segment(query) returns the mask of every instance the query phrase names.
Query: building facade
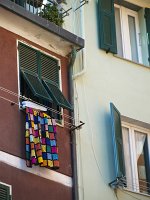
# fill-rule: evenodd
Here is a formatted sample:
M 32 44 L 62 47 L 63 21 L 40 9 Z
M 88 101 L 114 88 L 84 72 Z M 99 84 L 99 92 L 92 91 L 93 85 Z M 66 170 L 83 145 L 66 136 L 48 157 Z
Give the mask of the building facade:
M 72 28 L 76 34 L 78 34 L 85 39 L 85 49 L 77 55 L 73 71 L 74 93 L 75 114 L 77 123 L 81 120 L 86 124 L 81 129 L 76 131 L 77 158 L 78 168 L 78 187 L 80 200 L 103 199 L 110 200 L 117 199 L 121 200 L 130 199 L 149 199 L 149 157 L 150 153 L 149 149 L 150 125 L 149 117 L 150 115 L 149 107 L 150 93 L 150 71 L 149 67 L 150 49 L 149 43 L 150 35 L 150 0 L 124 1 L 113 1 L 93 0 L 82 6 L 72 14 Z M 68 19 L 68 26 L 71 31 L 70 26 Z
M 35 199 L 73 199 L 73 195 L 74 191 L 73 186 L 73 165 L 72 140 L 70 132 L 71 117 L 72 107 L 69 101 L 69 81 L 68 76 L 72 50 L 73 48 L 78 49 L 83 48 L 84 44 L 84 40 L 69 32 L 42 18 L 29 10 L 29 1 L 19 1 L 1 0 L 0 3 L 0 80 L 0 106 L 1 110 L 0 119 L 0 131 L 1 135 L 0 146 L 0 199 L 26 200 Z M 50 123 L 47 124 L 46 120 L 51 120 Z M 32 0 L 32 10 L 34 4 Z M 38 118 L 38 125 L 36 122 Z

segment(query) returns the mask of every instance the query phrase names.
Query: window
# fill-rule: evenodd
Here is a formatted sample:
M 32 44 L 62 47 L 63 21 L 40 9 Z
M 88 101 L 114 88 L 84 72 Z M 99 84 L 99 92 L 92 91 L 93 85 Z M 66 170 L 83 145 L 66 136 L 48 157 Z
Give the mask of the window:
M 116 53 L 120 56 L 136 62 L 142 63 L 142 57 L 140 39 L 140 33 L 139 22 L 138 13 L 134 11 L 121 6 L 117 6 L 116 4 L 115 9 L 115 17 L 116 29 L 117 47 L 118 53 Z
M 123 1 L 119 1 L 119 4 L 120 5 L 114 4 L 114 1 L 115 0 L 99 0 L 98 10 L 99 16 L 99 30 L 100 48 L 106 51 L 106 53 L 111 52 L 117 54 L 121 57 L 128 59 L 141 64 L 149 65 L 150 49 L 149 41 L 150 35 L 149 23 L 150 15 L 150 9 L 147 8 L 145 9 L 129 3 Z M 117 0 L 115 2 L 118 2 Z
M 149 175 L 150 167 L 150 130 L 147 129 L 133 124 L 122 122 L 122 127 L 121 124 L 121 119 L 120 114 L 116 107 L 111 103 L 111 112 L 113 140 L 114 148 L 116 177 L 119 177 L 124 185 L 126 187 L 131 191 L 143 193 L 150 194 L 150 173 Z
M 10 191 L 11 193 L 10 189 L 11 189 L 9 185 L 5 184 L 0 182 L 0 199 L 3 200 L 11 200 L 12 198 L 11 199 L 11 194 Z
M 150 190 L 150 184 L 149 173 L 150 165 L 149 161 L 150 149 L 150 143 L 149 145 L 150 137 L 150 130 L 147 130 L 140 127 L 135 126 L 131 124 L 122 123 L 123 143 L 124 157 L 125 163 L 125 167 L 127 183 L 127 187 L 132 190 L 138 192 L 145 193 L 149 194 Z
M 42 52 L 32 48 L 24 44 L 19 42 L 19 47 L 18 45 L 19 52 L 19 56 L 20 78 L 20 94 L 36 102 L 52 108 L 57 111 L 61 111 L 61 108 L 65 108 L 71 110 L 72 110 L 72 108 L 70 104 L 66 99 L 62 93 L 60 89 L 60 82 L 59 73 L 60 69 L 58 60 Z M 60 118 L 60 116 L 56 116 L 55 111 L 54 113 L 51 113 L 51 115 L 55 115 L 52 117 L 59 118 Z

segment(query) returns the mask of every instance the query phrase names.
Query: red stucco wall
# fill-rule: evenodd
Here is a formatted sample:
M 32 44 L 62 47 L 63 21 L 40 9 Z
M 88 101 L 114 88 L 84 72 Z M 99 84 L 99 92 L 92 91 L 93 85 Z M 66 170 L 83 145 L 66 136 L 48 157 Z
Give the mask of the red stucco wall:
M 16 168 L 10 166 L 3 163 L 0 163 L 0 172 L 4 172 L 0 174 L 0 181 L 4 182 L 10 185 L 12 185 L 12 196 L 13 200 L 71 200 L 72 198 L 72 192 L 71 188 L 46 179 L 40 177 L 27 172 L 25 172 Z
M 62 85 L 63 92 L 66 97 L 68 97 L 68 91 L 67 70 L 68 62 L 67 58 L 60 56 L 45 49 L 25 39 L 2 28 L 0 28 L 0 86 L 4 87 L 18 94 L 18 81 L 17 50 L 17 39 L 24 41 L 50 54 L 54 55 L 60 59 L 61 59 Z M 19 110 L 19 106 L 15 105 L 12 106 L 10 102 L 0 98 L 0 137 L 1 135 L 0 144 L 0 150 L 4 151 L 22 158 L 25 158 L 25 144 L 24 135 L 25 129 L 24 131 L 25 121 L 25 113 Z M 70 146 L 71 146 L 69 129 L 65 128 L 57 127 L 57 137 L 59 150 L 60 169 L 57 171 L 64 174 L 70 176 L 72 175 L 71 160 L 71 150 Z M 18 98 L 3 92 L 0 89 L 0 96 L 5 97 L 18 103 Z

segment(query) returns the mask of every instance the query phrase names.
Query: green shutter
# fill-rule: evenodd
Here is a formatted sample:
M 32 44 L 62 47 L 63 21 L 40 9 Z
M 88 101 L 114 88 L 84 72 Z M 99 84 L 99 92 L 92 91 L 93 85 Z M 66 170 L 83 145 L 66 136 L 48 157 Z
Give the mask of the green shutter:
M 29 72 L 38 73 L 38 55 L 36 50 L 28 46 L 21 43 L 19 43 L 19 61 L 20 69 L 23 69 L 29 71 Z
M 43 81 L 45 85 L 53 100 L 57 105 L 67 109 L 72 110 L 72 106 L 70 104 L 66 99 L 62 93 L 57 85 L 50 81 L 45 79 L 43 79 Z
M 149 55 L 149 59 L 148 59 L 150 63 L 150 8 L 146 8 L 145 11 L 145 15 L 146 23 L 148 38 L 148 45 Z
M 110 102 L 111 117 L 112 131 L 112 135 L 114 150 L 115 167 L 115 173 L 116 177 L 126 176 L 125 175 L 125 168 L 124 163 L 123 146 L 122 132 L 121 121 L 121 117 L 119 112 L 115 106 L 111 103 Z
M 115 23 L 114 6 L 114 0 L 98 0 L 98 6 L 99 24 L 99 34 L 100 48 L 102 49 L 107 51 L 105 52 L 111 52 L 115 54 L 117 53 L 116 36 Z
M 58 60 L 55 59 L 51 57 L 44 54 L 41 54 L 41 74 L 42 78 L 45 78 L 50 80 L 54 82 L 59 85 L 59 71 Z
M 10 200 L 10 188 L 7 186 L 0 183 L 0 200 Z
M 46 90 L 42 82 L 36 74 L 32 74 L 28 72 L 21 70 L 23 77 L 27 84 L 31 90 L 34 96 L 41 98 L 45 100 L 53 102 L 52 101 L 52 100 L 50 96 Z

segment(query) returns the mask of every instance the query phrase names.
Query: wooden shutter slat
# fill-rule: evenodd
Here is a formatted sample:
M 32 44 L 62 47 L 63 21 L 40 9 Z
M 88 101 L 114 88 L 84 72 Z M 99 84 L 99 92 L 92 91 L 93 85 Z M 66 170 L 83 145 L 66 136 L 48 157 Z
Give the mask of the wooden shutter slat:
M 0 200 L 9 200 L 10 192 L 10 188 L 8 186 L 1 184 L 0 185 Z
M 71 105 L 64 96 L 57 85 L 56 85 L 50 81 L 48 80 L 43 80 L 44 83 L 54 102 L 61 107 L 71 110 L 72 110 L 72 106 Z
M 116 54 L 117 53 L 116 36 L 115 23 L 114 6 L 114 0 L 98 0 L 98 6 L 99 24 L 99 34 L 100 48 L 104 50 L 106 50 L 106 52 L 111 52 Z
M 31 90 L 34 96 L 41 98 L 48 101 L 52 102 L 52 100 L 50 96 L 46 90 L 42 82 L 39 78 L 39 77 L 29 73 L 25 71 L 21 71 L 24 79 Z
M 125 175 L 125 167 L 124 162 L 123 145 L 122 132 L 121 121 L 121 117 L 119 112 L 115 106 L 114 107 L 113 103 L 110 103 L 111 116 L 112 132 L 113 143 L 114 151 L 115 167 L 115 173 L 116 177 L 126 176 Z
M 19 62 L 20 60 L 19 64 L 21 69 L 24 69 L 30 71 L 34 73 L 38 73 L 38 66 L 37 68 L 38 64 L 37 55 L 37 51 L 28 46 L 21 43 L 19 43 Z
M 42 78 L 45 78 L 52 81 L 58 85 L 59 85 L 59 70 L 58 61 L 55 59 L 49 56 L 42 54 L 41 55 L 41 74 Z

